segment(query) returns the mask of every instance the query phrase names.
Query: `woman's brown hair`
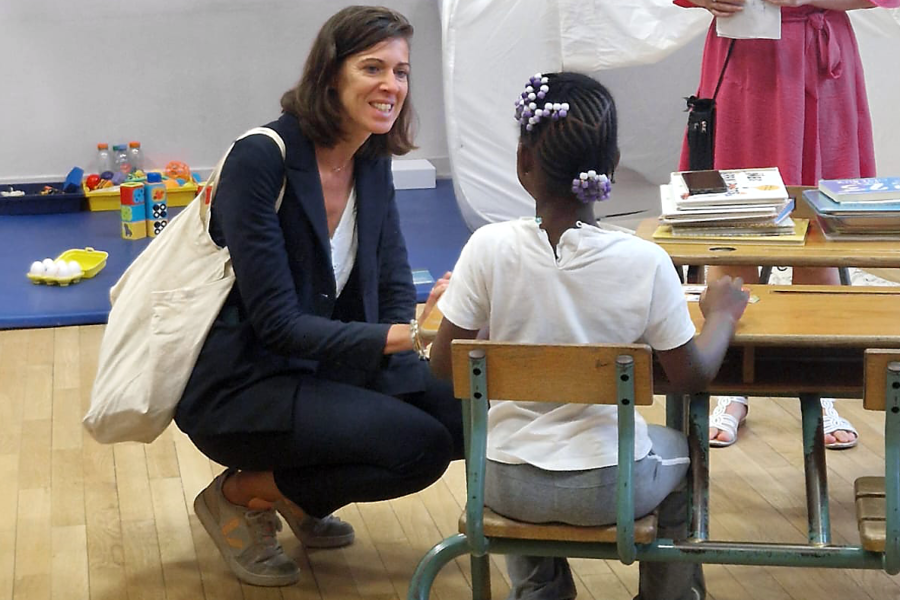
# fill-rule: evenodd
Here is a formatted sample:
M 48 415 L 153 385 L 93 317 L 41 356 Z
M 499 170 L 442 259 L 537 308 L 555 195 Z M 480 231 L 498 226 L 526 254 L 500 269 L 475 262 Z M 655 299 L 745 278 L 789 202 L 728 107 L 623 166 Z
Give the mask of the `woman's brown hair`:
M 350 6 L 336 13 L 321 28 L 313 44 L 305 65 L 302 77 L 298 84 L 283 94 L 281 104 L 283 111 L 298 117 L 302 131 L 316 144 L 325 147 L 332 147 L 342 139 L 344 133 L 341 126 L 344 116 L 334 84 L 345 59 L 349 56 L 365 50 L 388 39 L 401 38 L 408 42 L 413 34 L 413 27 L 403 15 L 388 8 L 367 6 Z M 417 147 L 412 142 L 412 122 L 415 115 L 408 95 L 392 128 L 387 134 L 372 134 L 358 151 L 359 156 L 369 158 L 390 155 L 402 155 Z

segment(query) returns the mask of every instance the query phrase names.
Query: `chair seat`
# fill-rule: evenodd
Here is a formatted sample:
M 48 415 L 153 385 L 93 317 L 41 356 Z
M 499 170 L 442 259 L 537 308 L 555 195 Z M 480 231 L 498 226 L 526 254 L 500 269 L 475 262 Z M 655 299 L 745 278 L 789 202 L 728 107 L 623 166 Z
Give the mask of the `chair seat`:
M 857 478 L 854 484 L 856 502 L 856 512 L 861 542 L 864 549 L 875 552 L 884 552 L 886 537 L 886 523 L 885 482 L 883 477 L 875 477 L 869 476 Z
M 616 543 L 616 525 L 596 526 L 577 526 L 559 523 L 539 524 L 529 523 L 506 518 L 484 507 L 484 536 L 489 537 L 534 540 L 606 543 Z M 651 543 L 656 537 L 657 520 L 655 512 L 635 521 L 634 534 L 635 542 L 639 544 Z M 466 533 L 466 515 L 464 511 L 459 520 L 459 533 Z

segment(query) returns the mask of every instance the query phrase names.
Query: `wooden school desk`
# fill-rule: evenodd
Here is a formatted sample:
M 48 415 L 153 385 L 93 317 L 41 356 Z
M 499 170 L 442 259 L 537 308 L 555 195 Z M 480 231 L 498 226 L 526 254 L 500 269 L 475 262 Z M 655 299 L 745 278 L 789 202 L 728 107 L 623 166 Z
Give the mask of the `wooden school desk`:
M 880 559 L 856 546 L 831 546 L 831 540 L 822 414 L 819 396 L 863 398 L 864 382 L 863 353 L 870 348 L 900 349 L 900 287 L 794 286 L 755 286 L 750 286 L 751 294 L 760 299 L 746 308 L 719 373 L 704 394 L 691 395 L 685 412 L 684 396 L 671 389 L 659 365 L 654 371 L 654 391 L 667 394 L 667 425 L 687 432 L 691 451 L 692 542 L 676 544 L 682 552 L 690 553 L 696 562 L 801 566 L 840 566 L 846 568 L 881 568 Z M 808 516 L 808 544 L 750 544 L 738 542 L 708 542 L 708 510 L 709 468 L 708 415 L 710 394 L 737 394 L 759 396 L 800 397 Z M 689 309 L 699 331 L 704 321 L 697 302 L 690 302 Z
M 832 267 L 900 267 L 900 241 L 829 241 L 825 239 L 811 209 L 803 198 L 802 191 L 813 188 L 789 186 L 788 194 L 795 199 L 795 209 L 791 216 L 810 219 L 809 231 L 804 245 L 772 244 L 742 244 L 738 241 L 724 243 L 718 242 L 708 244 L 691 242 L 673 242 L 657 243 L 666 250 L 676 265 L 757 265 L 765 267 L 783 266 Z M 641 222 L 636 232 L 638 237 L 655 242 L 652 236 L 659 223 L 655 217 Z

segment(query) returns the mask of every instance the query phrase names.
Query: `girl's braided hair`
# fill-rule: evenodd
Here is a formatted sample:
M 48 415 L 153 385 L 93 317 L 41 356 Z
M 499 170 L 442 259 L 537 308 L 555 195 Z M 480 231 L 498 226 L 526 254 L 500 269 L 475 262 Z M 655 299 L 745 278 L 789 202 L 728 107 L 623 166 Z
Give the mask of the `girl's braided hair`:
M 520 119 L 520 143 L 531 150 L 546 177 L 549 192 L 561 195 L 572 192 L 573 179 L 578 179 L 581 173 L 592 171 L 612 178 L 618 157 L 616 108 L 612 96 L 604 86 L 590 77 L 575 72 L 544 73 L 546 90 L 542 98 L 534 100 L 539 108 L 547 104 L 568 105 L 563 118 L 547 118 L 547 112 L 529 130 L 526 120 Z

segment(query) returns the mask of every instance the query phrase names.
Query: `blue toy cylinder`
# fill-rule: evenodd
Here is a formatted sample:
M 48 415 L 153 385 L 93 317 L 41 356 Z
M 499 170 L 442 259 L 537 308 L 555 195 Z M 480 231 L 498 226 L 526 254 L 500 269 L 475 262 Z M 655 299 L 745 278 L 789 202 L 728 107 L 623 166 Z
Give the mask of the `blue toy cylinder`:
M 153 237 L 157 235 L 164 229 L 168 222 L 167 189 L 159 173 L 152 172 L 147 174 L 147 181 L 145 185 L 147 232 L 148 236 Z

